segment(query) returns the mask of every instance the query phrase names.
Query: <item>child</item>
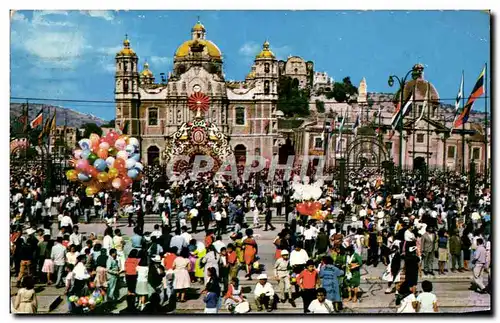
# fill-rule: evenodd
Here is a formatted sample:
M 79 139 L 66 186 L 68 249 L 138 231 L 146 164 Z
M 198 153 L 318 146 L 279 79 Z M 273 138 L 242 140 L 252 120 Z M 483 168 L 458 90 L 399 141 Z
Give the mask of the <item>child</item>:
M 253 228 L 258 228 L 260 227 L 259 216 L 259 211 L 257 207 L 254 207 L 253 212 Z
M 422 313 L 431 313 L 438 312 L 437 298 L 435 294 L 432 293 L 433 286 L 430 281 L 424 280 L 421 285 L 424 292 L 418 295 L 417 300 L 418 304 L 417 308 L 417 312 Z
M 211 291 L 204 291 L 206 294 L 203 300 L 205 304 L 205 306 L 204 313 L 217 314 L 218 306 L 218 296 L 215 292 Z

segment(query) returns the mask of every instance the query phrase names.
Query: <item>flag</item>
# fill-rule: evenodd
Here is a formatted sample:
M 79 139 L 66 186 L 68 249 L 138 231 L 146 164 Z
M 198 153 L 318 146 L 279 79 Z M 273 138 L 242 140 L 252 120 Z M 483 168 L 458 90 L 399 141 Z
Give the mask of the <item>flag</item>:
M 357 128 L 359 127 L 360 123 L 360 116 L 358 112 L 355 122 L 352 127 L 352 131 L 353 131 L 356 136 L 357 134 Z
M 484 94 L 484 85 L 485 81 L 484 78 L 486 70 L 486 65 L 482 71 L 466 103 L 461 112 L 454 122 L 453 128 L 457 128 L 461 126 L 467 122 L 475 100 Z
M 422 109 L 421 113 L 419 117 L 415 122 L 416 125 L 422 118 L 424 114 L 424 111 L 427 109 L 428 105 L 429 86 L 429 83 L 427 89 L 425 96 L 424 103 L 423 101 Z
M 341 134 L 342 133 L 345 122 L 345 117 L 346 116 L 342 115 L 340 120 L 339 129 L 339 134 Z
M 463 70 L 462 72 L 462 77 L 459 90 L 457 94 L 455 105 L 454 118 L 451 129 L 450 128 L 450 133 L 453 131 L 455 122 L 457 121 L 459 115 L 460 107 L 460 103 L 463 97 L 464 76 Z
M 48 119 L 47 120 L 43 128 L 43 129 L 39 135 L 39 143 L 41 143 L 41 142 L 46 135 L 49 135 L 52 128 L 55 129 L 56 117 L 56 113 L 54 110 L 54 114 L 52 118 Z
M 36 116 L 30 123 L 30 127 L 33 129 L 35 129 L 37 127 L 42 125 L 43 121 L 43 107 L 38 114 Z
M 27 130 L 28 120 L 28 108 L 23 105 L 23 109 L 22 114 L 19 118 L 18 120 L 22 125 L 23 132 L 24 134 Z
M 411 110 L 411 106 L 413 102 L 414 99 L 413 94 L 411 96 L 404 105 L 402 109 L 401 106 L 401 102 L 399 102 L 395 113 L 392 118 L 391 123 L 393 129 L 396 129 L 401 119 L 405 117 Z

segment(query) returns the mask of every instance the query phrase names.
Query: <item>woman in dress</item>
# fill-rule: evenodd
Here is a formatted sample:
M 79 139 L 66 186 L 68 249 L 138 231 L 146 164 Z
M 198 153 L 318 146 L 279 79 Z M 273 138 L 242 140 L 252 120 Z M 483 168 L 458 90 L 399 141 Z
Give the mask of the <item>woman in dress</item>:
M 46 248 L 44 254 L 39 256 L 44 257 L 44 260 L 42 268 L 42 272 L 46 274 L 47 276 L 47 284 L 48 286 L 52 285 L 51 275 L 54 271 L 54 265 L 53 261 L 50 256 L 51 254 L 51 250 L 54 244 L 53 240 L 49 240 Z
M 205 246 L 201 241 L 197 241 L 193 238 L 190 242 L 190 245 L 194 245 L 196 248 L 192 253 L 192 255 L 196 258 L 194 266 L 194 275 L 195 281 L 201 281 L 204 277 L 204 270 L 201 266 L 200 263 L 201 259 L 205 256 L 207 252 Z
M 25 276 L 22 281 L 22 288 L 18 290 L 16 297 L 14 301 L 14 309 L 16 313 L 30 314 L 37 313 L 37 299 L 34 287 L 35 284 L 33 278 L 30 276 Z
M 220 258 L 216 252 L 215 248 L 212 244 L 209 248 L 208 246 L 208 251 L 204 258 L 203 263 L 204 261 L 204 280 L 205 284 L 207 284 L 209 280 L 209 276 L 208 269 L 211 268 L 215 268 L 217 276 L 219 272 L 219 262 Z
M 173 265 L 174 275 L 174 289 L 176 292 L 177 299 L 180 299 L 181 304 L 186 301 L 185 297 L 186 289 L 190 288 L 190 281 L 189 272 L 190 266 L 189 255 L 189 251 L 187 248 L 183 248 L 180 253 L 181 255 L 177 257 L 174 261 Z
M 128 257 L 125 262 L 124 266 L 125 268 L 125 277 L 128 291 L 128 295 L 134 295 L 135 293 L 137 282 L 137 267 L 139 263 L 140 259 L 138 257 L 138 250 L 136 249 L 132 249 Z
M 342 300 L 339 283 L 339 277 L 344 276 L 344 271 L 334 266 L 332 257 L 326 256 L 322 260 L 322 266 L 319 273 L 319 277 L 321 280 L 322 286 L 326 291 L 326 298 L 334 303 L 335 311 L 340 311 L 341 307 Z
M 97 257 L 96 262 L 96 269 L 95 284 L 97 288 L 102 288 L 107 287 L 107 279 L 106 272 L 108 257 L 106 249 L 100 249 L 100 255 Z
M 230 312 L 233 313 L 237 305 L 245 301 L 241 286 L 239 284 L 239 279 L 235 277 L 231 279 L 231 282 L 228 288 L 228 290 L 224 297 L 225 301 L 225 305 Z
M 445 264 L 448 262 L 448 236 L 447 232 L 443 229 L 438 230 L 438 255 L 439 273 L 440 275 L 444 275 Z
M 248 278 L 249 281 L 253 278 L 251 277 L 253 264 L 254 263 L 256 259 L 255 258 L 258 251 L 257 243 L 253 237 L 253 230 L 251 229 L 247 229 L 246 232 L 247 238 L 243 240 L 244 256 L 244 261 L 246 265 L 247 275 L 244 276 Z
M 346 279 L 348 290 L 348 298 L 346 302 L 352 301 L 353 303 L 357 303 L 358 286 L 359 288 L 361 276 L 360 270 L 362 263 L 361 256 L 357 254 L 352 246 L 349 246 L 346 250 Z
M 80 254 L 80 253 L 76 251 L 76 247 L 75 245 L 71 245 L 69 248 L 69 250 L 66 254 L 66 262 L 71 264 L 75 266 L 77 262 L 77 258 Z
M 145 306 L 147 297 L 149 293 L 148 282 L 148 275 L 149 271 L 147 255 L 144 251 L 140 250 L 138 256 L 140 259 L 139 263 L 137 267 L 137 283 L 135 293 L 139 298 L 139 307 L 143 308 Z
M 103 248 L 104 248 L 109 251 L 110 250 L 113 248 L 113 230 L 111 227 L 107 227 L 105 230 L 102 244 Z
M 400 283 L 401 259 L 399 249 L 397 245 L 393 245 L 391 250 L 391 254 L 389 256 L 389 263 L 382 277 L 382 279 L 388 282 L 388 286 L 384 294 L 389 294 L 393 292 L 395 287 L 392 286 L 393 283 Z

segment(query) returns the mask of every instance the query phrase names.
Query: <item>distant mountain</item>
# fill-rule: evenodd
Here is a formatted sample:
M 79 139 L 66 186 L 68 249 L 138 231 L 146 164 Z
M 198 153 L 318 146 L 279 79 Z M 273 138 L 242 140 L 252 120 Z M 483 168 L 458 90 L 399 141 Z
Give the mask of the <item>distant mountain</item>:
M 66 124 L 69 127 L 80 127 L 84 124 L 89 123 L 94 123 L 100 126 L 109 122 L 93 115 L 79 112 L 71 109 L 58 106 L 38 104 L 29 104 L 29 112 L 28 110 L 29 121 L 33 120 L 33 119 L 43 107 L 43 123 L 48 118 L 53 116 L 55 110 L 56 114 L 56 122 L 58 126 L 62 126 Z M 25 106 L 24 104 L 16 103 L 10 103 L 10 120 L 11 122 L 21 115 Z

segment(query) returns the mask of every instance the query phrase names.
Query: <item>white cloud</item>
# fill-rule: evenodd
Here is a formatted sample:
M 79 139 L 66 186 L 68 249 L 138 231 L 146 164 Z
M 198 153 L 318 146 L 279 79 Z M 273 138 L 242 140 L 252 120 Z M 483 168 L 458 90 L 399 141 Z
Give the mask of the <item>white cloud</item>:
M 286 45 L 282 46 L 274 47 L 271 45 L 270 49 L 271 49 L 277 58 L 284 59 L 285 59 L 292 53 L 292 49 L 290 46 Z
M 14 21 L 26 21 L 27 19 L 24 14 L 21 13 L 17 11 L 13 10 L 11 10 L 11 20 Z
M 152 56 L 151 56 L 148 61 L 150 63 L 151 67 L 152 68 L 164 65 L 170 65 L 173 61 L 171 57 Z
M 115 46 L 113 47 L 107 47 L 101 48 L 97 50 L 99 53 L 107 55 L 111 55 L 113 56 L 121 50 L 123 49 L 123 46 Z
M 43 33 L 32 33 L 29 37 L 24 40 L 24 48 L 31 54 L 45 60 L 62 61 L 68 59 L 76 58 L 82 55 L 87 47 L 89 46 L 85 44 L 85 40 L 83 36 L 80 32 L 47 32 Z
M 86 11 L 80 11 L 84 14 L 97 18 L 101 18 L 108 21 L 112 21 L 115 18 L 113 13 L 112 11 L 102 10 L 88 10 Z
M 38 10 L 33 12 L 34 14 L 36 13 L 40 15 L 63 15 L 67 16 L 68 15 L 68 11 L 62 10 Z
M 106 73 L 115 74 L 116 70 L 116 68 L 115 64 L 111 63 L 108 63 L 103 65 L 103 69 Z
M 248 42 L 247 42 L 239 49 L 239 53 L 245 56 L 254 56 L 258 54 L 260 52 L 261 46 L 256 43 L 252 41 Z

